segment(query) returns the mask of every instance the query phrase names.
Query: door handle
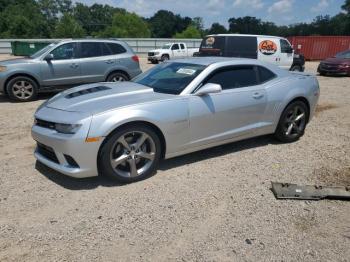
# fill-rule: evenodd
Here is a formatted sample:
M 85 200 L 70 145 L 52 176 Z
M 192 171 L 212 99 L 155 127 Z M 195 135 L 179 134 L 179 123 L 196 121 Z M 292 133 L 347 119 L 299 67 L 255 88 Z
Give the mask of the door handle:
M 264 95 L 264 94 L 256 92 L 256 93 L 253 94 L 253 98 L 255 99 L 259 99 L 263 97 Z
M 74 63 L 69 66 L 72 68 L 77 68 L 79 65 L 75 63 Z

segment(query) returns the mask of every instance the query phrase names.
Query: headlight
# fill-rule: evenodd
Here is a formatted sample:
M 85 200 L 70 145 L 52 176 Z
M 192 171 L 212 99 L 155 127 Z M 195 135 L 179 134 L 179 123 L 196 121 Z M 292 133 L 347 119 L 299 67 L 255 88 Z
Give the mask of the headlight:
M 81 126 L 81 124 L 64 124 L 56 123 L 55 126 L 55 130 L 60 133 L 70 134 L 74 134 L 78 131 Z
M 7 67 L 5 66 L 0 66 L 0 72 L 3 72 L 7 70 Z
M 154 55 L 159 55 L 160 53 L 159 52 L 155 52 Z

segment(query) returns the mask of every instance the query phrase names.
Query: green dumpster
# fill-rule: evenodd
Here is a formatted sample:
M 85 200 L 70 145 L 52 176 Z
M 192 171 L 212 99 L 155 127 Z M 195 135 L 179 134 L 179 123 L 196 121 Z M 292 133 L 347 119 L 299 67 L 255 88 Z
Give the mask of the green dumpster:
M 12 43 L 11 41 L 12 54 L 16 56 L 29 56 L 33 54 L 46 46 L 50 44 L 50 42 L 39 42 L 19 41 L 13 41 Z

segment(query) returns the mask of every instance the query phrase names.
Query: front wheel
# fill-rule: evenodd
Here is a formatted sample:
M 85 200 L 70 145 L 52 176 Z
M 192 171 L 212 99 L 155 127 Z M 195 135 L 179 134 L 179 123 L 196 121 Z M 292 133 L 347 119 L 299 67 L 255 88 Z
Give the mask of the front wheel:
M 9 81 L 6 88 L 7 88 L 7 93 L 10 99 L 15 100 L 21 102 L 25 102 L 34 100 L 37 97 L 38 87 L 35 81 L 32 79 L 28 77 L 24 76 L 17 76 L 19 77 L 15 77 Z
M 161 154 L 161 144 L 158 136 L 151 128 L 139 125 L 131 125 L 119 130 L 109 137 L 106 143 L 102 147 L 98 162 L 102 174 L 123 183 L 128 183 L 138 181 L 147 178 L 156 172 Z
M 288 143 L 296 141 L 302 136 L 303 136 L 306 126 L 309 113 L 307 107 L 304 102 L 300 101 L 295 101 L 287 106 L 283 112 L 280 119 L 275 133 L 275 137 L 282 142 Z
M 162 55 L 161 60 L 163 62 L 164 62 L 170 59 L 168 55 Z

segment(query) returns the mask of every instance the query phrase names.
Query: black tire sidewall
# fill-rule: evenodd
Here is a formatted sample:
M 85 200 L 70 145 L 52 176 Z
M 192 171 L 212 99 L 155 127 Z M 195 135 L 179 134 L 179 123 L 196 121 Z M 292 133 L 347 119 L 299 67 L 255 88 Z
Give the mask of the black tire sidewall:
M 170 59 L 168 55 L 162 55 L 161 59 L 162 61 L 166 61 Z
M 129 183 L 139 181 L 147 178 L 155 174 L 161 157 L 161 143 L 159 138 L 157 134 L 153 130 L 153 129 L 146 126 L 136 125 L 130 125 L 122 128 L 118 129 L 106 138 L 106 142 L 102 145 L 98 159 L 98 163 L 100 174 L 108 177 L 116 181 L 123 183 Z M 153 140 L 155 144 L 156 148 L 155 158 L 151 166 L 146 172 L 139 176 L 132 178 L 128 178 L 118 175 L 113 169 L 110 163 L 110 153 L 115 142 L 120 136 L 126 133 L 133 131 L 141 131 L 147 133 Z
M 124 78 L 124 81 L 128 81 L 129 79 L 124 73 L 120 72 L 116 72 L 112 73 L 108 76 L 106 81 L 108 82 L 112 82 L 111 80 L 115 77 L 119 77 L 119 76 Z
M 285 143 L 289 143 L 297 141 L 301 137 L 304 135 L 304 132 L 307 125 L 307 120 L 309 116 L 309 112 L 308 108 L 303 101 L 296 101 L 291 103 L 284 109 L 284 110 L 281 115 L 275 134 L 275 137 L 280 141 Z M 298 136 L 292 137 L 286 136 L 284 131 L 283 128 L 284 118 L 285 120 L 286 114 L 292 109 L 290 108 L 294 108 L 296 106 L 304 107 L 302 108 L 305 110 L 306 116 L 305 115 L 306 119 L 305 125 L 302 131 Z
M 301 66 L 297 65 L 293 65 L 295 66 L 292 66 L 291 71 L 300 72 L 302 72 L 302 70 Z
M 35 100 L 37 96 L 38 90 L 38 86 L 34 80 L 28 77 L 24 76 L 17 76 L 9 81 L 6 87 L 6 90 L 9 98 L 16 101 L 21 102 L 27 102 Z M 13 88 L 12 88 L 15 83 L 19 81 L 25 81 L 30 82 L 33 87 L 33 93 L 31 97 L 27 99 L 21 99 L 14 95 L 13 92 Z

